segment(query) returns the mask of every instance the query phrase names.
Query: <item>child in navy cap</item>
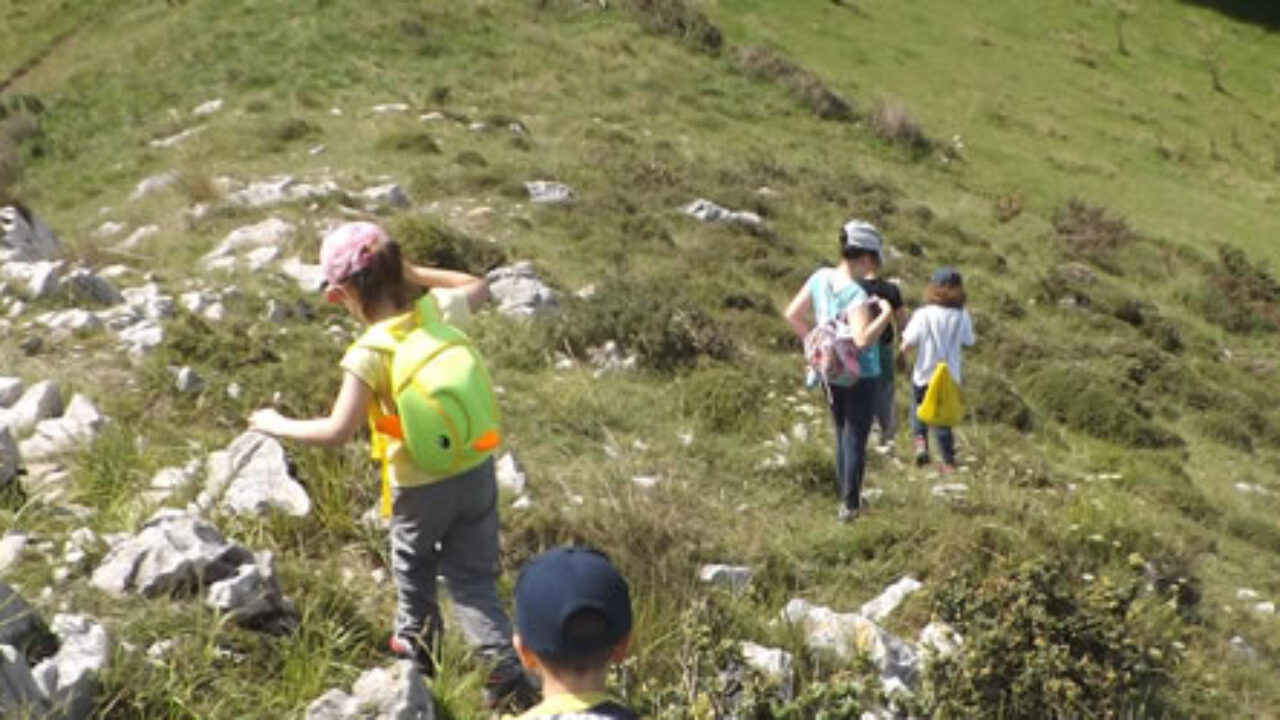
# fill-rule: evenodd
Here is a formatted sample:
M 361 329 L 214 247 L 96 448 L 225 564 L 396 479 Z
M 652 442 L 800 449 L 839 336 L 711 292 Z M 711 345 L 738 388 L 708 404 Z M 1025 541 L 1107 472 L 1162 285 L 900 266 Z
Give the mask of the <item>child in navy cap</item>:
M 624 660 L 631 640 L 632 618 L 628 583 L 602 553 L 585 548 L 563 547 L 546 552 L 529 562 L 520 574 L 514 591 L 516 626 L 514 645 L 525 667 L 541 675 L 544 699 L 540 704 L 519 716 L 519 720 L 538 718 L 546 720 L 633 720 L 639 716 L 607 696 L 606 687 L 609 666 Z

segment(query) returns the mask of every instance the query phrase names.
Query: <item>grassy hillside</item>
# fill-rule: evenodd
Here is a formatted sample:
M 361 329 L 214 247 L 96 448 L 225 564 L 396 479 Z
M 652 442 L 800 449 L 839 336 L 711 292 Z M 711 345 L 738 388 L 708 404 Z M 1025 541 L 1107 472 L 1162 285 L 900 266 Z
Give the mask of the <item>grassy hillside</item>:
M 278 401 L 287 412 L 322 413 L 332 396 L 348 321 L 271 273 L 202 278 L 194 261 L 234 228 L 277 215 L 301 226 L 295 250 L 312 257 L 321 225 L 352 213 L 336 200 L 256 211 L 218 206 L 220 176 L 249 180 L 284 174 L 360 189 L 389 178 L 406 187 L 414 206 L 382 217 L 417 257 L 482 270 L 501 259 L 530 259 L 564 297 L 560 317 L 520 323 L 487 313 L 474 327 L 504 391 L 508 444 L 529 471 L 534 508 L 503 511 L 507 568 L 549 544 L 580 539 L 604 547 L 632 578 L 640 621 L 634 658 L 619 676 L 619 691 L 658 717 L 710 716 L 718 701 L 720 641 L 752 638 L 801 655 L 802 718 L 876 692 L 866 670 L 802 652 L 800 638 L 770 623 L 791 596 L 851 611 L 904 573 L 926 582 L 888 625 L 908 635 L 936 616 L 968 636 L 972 652 L 932 673 L 919 696 L 922 711 L 947 716 L 1261 717 L 1275 717 L 1280 624 L 1236 598 L 1241 587 L 1280 598 L 1280 413 L 1266 392 L 1275 382 L 1280 289 L 1264 263 L 1275 260 L 1280 35 L 1194 4 L 1066 2 L 1031 11 L 1018 2 L 706 2 L 483 2 L 204 0 L 1 3 L 0 77 L 25 69 L 0 97 L 13 110 L 0 138 L 22 176 L 7 189 L 57 228 L 76 256 L 98 267 L 121 261 L 178 293 L 188 281 L 241 289 L 222 324 L 180 313 L 161 348 L 135 366 L 104 333 L 80 336 L 27 358 L 16 343 L 38 329 L 8 328 L 0 365 L 30 380 L 52 376 L 95 399 L 114 424 L 75 464 L 75 500 L 100 509 L 89 525 L 100 532 L 130 531 L 147 516 L 134 500 L 156 471 L 226 445 L 251 410 Z M 393 609 L 392 587 L 369 576 L 386 561 L 382 535 L 358 524 L 376 491 L 359 446 L 338 451 L 295 452 L 317 510 L 311 520 L 225 521 L 222 531 L 256 549 L 273 549 L 303 620 L 298 634 L 266 638 L 223 624 L 195 601 L 109 601 L 76 577 L 43 602 L 107 617 L 117 638 L 140 648 L 179 633 L 178 648 L 160 669 L 122 649 L 103 688 L 106 718 L 297 717 L 312 698 L 378 664 Z M 900 458 L 873 456 L 867 481 L 884 495 L 852 526 L 836 525 L 829 424 L 819 396 L 801 389 L 795 344 L 777 312 L 807 275 L 833 256 L 835 227 L 853 215 L 880 223 L 911 303 L 934 266 L 954 263 L 965 273 L 980 341 L 967 362 L 971 419 L 959 433 L 965 472 L 947 481 Z M 452 718 L 476 717 L 479 678 L 454 639 L 436 695 Z M 10 493 L 0 500 L 0 523 L 54 539 L 77 524 L 55 509 Z M 590 367 L 556 370 L 557 352 L 577 356 L 612 338 L 640 356 L 641 370 L 594 377 Z M 757 571 L 753 591 L 739 598 L 707 591 L 694 578 L 699 562 L 742 562 Z M 699 196 L 762 215 L 763 230 L 700 223 L 677 212 Z M 123 255 L 92 234 L 106 218 L 160 232 Z M 578 196 L 569 207 L 531 206 L 522 183 L 537 179 L 567 182 Z M 175 393 L 166 365 L 194 365 L 209 386 L 198 398 Z M 314 313 L 279 326 L 260 319 L 268 297 L 308 306 Z M 53 568 L 27 561 L 12 573 L 34 601 Z M 129 201 L 139 180 L 172 169 L 180 179 L 172 189 Z M 954 479 L 971 486 L 964 502 L 940 501 L 930 488 Z M 200 133 L 172 148 L 149 143 L 197 126 Z M 1230 648 L 1236 635 L 1259 653 L 1251 664 Z M 199 119 L 190 110 L 216 97 L 223 110 Z M 640 474 L 662 478 L 650 491 L 629 481 Z M 385 103 L 407 103 L 408 112 L 375 113 Z

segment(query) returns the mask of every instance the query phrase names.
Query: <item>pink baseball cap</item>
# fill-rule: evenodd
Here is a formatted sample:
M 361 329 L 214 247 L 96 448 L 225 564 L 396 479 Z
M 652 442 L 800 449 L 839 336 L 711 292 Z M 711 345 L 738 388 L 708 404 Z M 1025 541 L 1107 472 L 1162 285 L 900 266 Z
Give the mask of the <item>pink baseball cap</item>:
M 326 283 L 326 291 L 331 291 L 355 274 L 367 268 L 372 264 L 375 250 L 390 240 L 387 234 L 379 225 L 368 222 L 350 222 L 340 226 L 326 235 L 323 240 L 320 252 L 320 263 Z

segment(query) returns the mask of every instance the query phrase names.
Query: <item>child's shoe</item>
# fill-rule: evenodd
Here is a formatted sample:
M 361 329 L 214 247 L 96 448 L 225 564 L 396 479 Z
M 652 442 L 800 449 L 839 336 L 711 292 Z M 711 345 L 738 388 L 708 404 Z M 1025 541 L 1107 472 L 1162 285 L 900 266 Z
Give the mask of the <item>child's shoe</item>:
M 502 663 L 489 674 L 483 692 L 485 709 L 511 712 L 517 714 L 522 713 L 537 704 L 540 699 L 540 692 L 527 673 L 515 663 Z
M 926 441 L 922 438 L 915 438 L 915 461 L 918 466 L 922 466 L 926 465 L 930 462 L 930 458 L 927 447 Z

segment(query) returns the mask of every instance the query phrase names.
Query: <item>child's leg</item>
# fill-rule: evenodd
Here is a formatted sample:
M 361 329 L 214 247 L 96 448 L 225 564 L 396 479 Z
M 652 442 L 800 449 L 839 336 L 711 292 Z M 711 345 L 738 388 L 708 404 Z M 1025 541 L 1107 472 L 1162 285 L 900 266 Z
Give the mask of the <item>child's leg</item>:
M 436 584 L 438 556 L 436 545 L 448 519 L 439 517 L 446 504 L 439 501 L 438 487 L 428 486 L 395 489 L 393 518 L 390 533 L 392 565 L 397 594 L 397 609 L 395 636 L 409 645 L 415 653 L 420 666 L 429 674 L 433 669 L 430 654 L 436 652 L 442 629 Z
M 943 464 L 955 466 L 955 450 L 954 435 L 952 429 L 948 427 L 938 427 L 934 429 L 937 435 Z
M 887 443 L 894 440 L 896 433 L 895 400 L 894 395 L 894 379 L 891 374 L 881 376 L 878 383 L 877 394 L 875 405 L 875 419 L 880 429 L 880 438 L 882 443 Z
M 927 462 L 928 450 L 928 427 L 918 418 L 918 411 L 927 391 L 927 386 L 921 386 L 913 385 L 913 402 L 910 420 L 910 424 L 918 455 L 922 454 Z

